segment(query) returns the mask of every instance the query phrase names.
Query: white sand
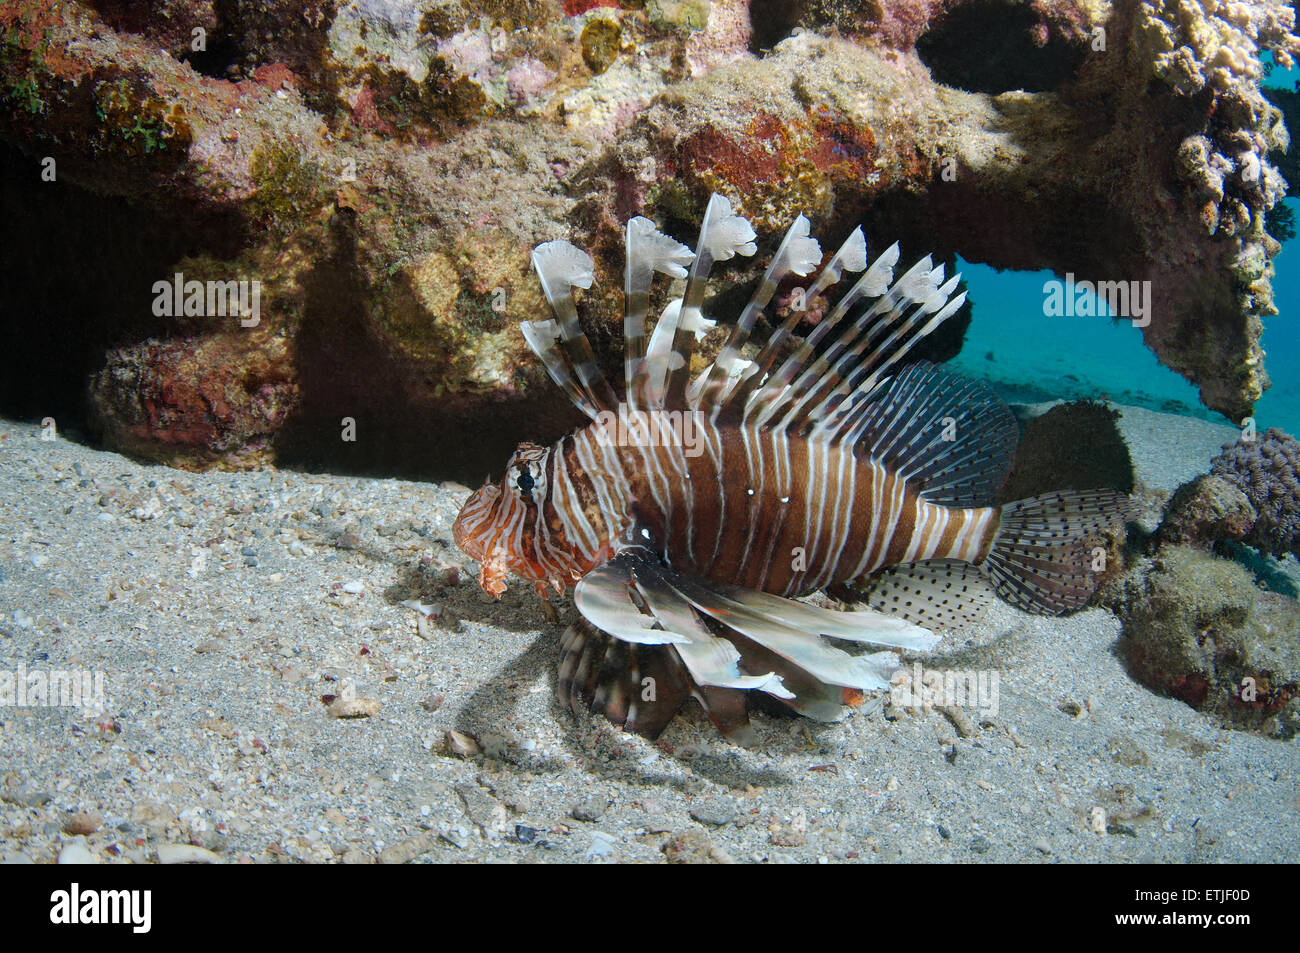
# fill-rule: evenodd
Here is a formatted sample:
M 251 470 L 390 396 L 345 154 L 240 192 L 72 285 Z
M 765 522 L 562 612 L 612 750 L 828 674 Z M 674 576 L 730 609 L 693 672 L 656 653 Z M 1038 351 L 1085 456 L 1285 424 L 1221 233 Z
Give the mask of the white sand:
M 106 675 L 107 713 L 87 716 L 68 708 L 0 708 L 0 855 L 15 862 L 72 859 L 152 861 L 164 845 L 195 842 L 223 861 L 441 861 L 662 860 L 678 843 L 683 857 L 774 861 L 1295 861 L 1300 858 L 1299 747 L 1220 727 L 1178 701 L 1157 697 L 1130 679 L 1113 653 L 1119 623 L 1103 610 L 1047 621 L 1000 605 L 981 629 L 931 661 L 937 667 L 994 670 L 999 676 L 1000 710 L 966 738 L 938 711 L 888 719 L 874 701 L 837 726 L 756 714 L 760 745 L 748 751 L 727 745 L 693 706 L 654 744 L 560 709 L 551 697 L 559 634 L 573 609 L 559 602 L 560 624 L 549 623 L 537 596 L 516 584 L 499 604 L 480 594 L 472 576 L 439 591 L 439 567 L 466 565 L 450 544 L 450 523 L 464 494 L 434 485 L 290 473 L 194 474 L 148 466 L 62 440 L 42 443 L 33 425 L 0 422 L 0 669 L 90 669 Z M 1125 427 L 1147 484 L 1168 487 L 1199 470 L 1223 438 L 1203 423 L 1142 412 L 1127 413 Z M 320 699 L 350 683 L 379 709 L 368 719 L 333 719 Z M 417 632 L 417 614 L 398 603 L 415 596 L 460 616 L 459 626 Z M 489 753 L 461 760 L 441 750 L 448 728 L 479 737 Z M 72 811 L 95 812 L 103 823 L 84 839 L 62 832 Z

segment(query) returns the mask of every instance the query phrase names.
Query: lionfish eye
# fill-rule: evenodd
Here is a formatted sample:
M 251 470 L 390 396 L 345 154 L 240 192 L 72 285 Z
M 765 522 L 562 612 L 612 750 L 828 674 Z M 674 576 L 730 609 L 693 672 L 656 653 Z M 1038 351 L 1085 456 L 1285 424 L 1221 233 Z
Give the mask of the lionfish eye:
M 520 473 L 516 481 L 516 485 L 521 492 L 526 495 L 530 494 L 536 483 L 528 470 L 524 469 Z

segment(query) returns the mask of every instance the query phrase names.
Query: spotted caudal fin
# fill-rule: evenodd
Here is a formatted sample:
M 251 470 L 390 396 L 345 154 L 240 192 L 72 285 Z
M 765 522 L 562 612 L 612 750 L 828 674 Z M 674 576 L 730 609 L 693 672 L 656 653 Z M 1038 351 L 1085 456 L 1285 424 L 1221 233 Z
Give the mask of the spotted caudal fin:
M 1073 491 L 1065 490 L 1009 503 L 1001 507 L 1000 524 L 988 556 L 979 565 L 1005 600 L 1024 610 L 1041 614 L 1060 614 L 1082 608 L 1093 595 L 1099 578 L 1091 566 L 1091 557 L 1083 543 L 1089 534 L 1122 525 L 1134 512 L 1129 496 L 1114 490 Z

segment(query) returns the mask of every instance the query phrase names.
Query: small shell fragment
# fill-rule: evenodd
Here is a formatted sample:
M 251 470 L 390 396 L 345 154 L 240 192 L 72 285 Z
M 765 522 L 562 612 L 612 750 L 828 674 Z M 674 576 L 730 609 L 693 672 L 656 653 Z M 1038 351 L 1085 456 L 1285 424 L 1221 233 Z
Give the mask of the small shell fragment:
M 328 704 L 327 709 L 331 717 L 349 719 L 370 717 L 377 713 L 381 707 L 380 702 L 364 697 L 351 697 L 339 696 Z
M 481 753 L 481 749 L 477 741 L 471 736 L 453 729 L 448 729 L 444 736 L 444 741 L 447 752 L 452 755 L 463 758 L 473 756 Z

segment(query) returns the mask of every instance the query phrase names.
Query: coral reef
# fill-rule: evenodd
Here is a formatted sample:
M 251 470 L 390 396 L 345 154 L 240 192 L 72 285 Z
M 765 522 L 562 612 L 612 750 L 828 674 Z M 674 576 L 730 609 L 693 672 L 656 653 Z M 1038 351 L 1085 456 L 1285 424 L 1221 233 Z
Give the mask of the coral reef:
M 1013 465 L 999 493 L 999 501 L 1023 499 L 1059 489 L 1111 488 L 1131 492 L 1134 488 L 1133 464 L 1127 444 L 1115 424 L 1120 414 L 1102 402 L 1077 401 L 1058 405 L 1028 421 Z
M 1149 686 L 1218 715 L 1231 725 L 1257 728 L 1279 737 L 1293 737 L 1300 728 L 1300 609 L 1293 583 L 1239 542 L 1278 556 L 1295 550 L 1298 509 L 1295 465 L 1300 459 L 1300 445 L 1280 431 L 1271 430 L 1261 438 L 1228 444 L 1206 473 L 1179 487 L 1170 497 L 1157 530 L 1138 544 L 1146 554 L 1133 560 L 1125 576 L 1110 581 L 1103 600 L 1122 620 L 1121 652 L 1134 676 Z
M 336 432 L 339 414 L 371 415 L 371 451 L 407 444 L 409 421 L 381 403 L 397 399 L 435 435 L 498 421 L 502 402 L 526 403 L 538 378 L 515 325 L 539 303 L 525 266 L 529 247 L 574 232 L 597 260 L 590 333 L 600 361 L 618 362 L 619 222 L 643 206 L 669 231 L 696 218 L 710 190 L 726 193 L 764 235 L 804 210 L 833 241 L 863 222 L 873 243 L 888 239 L 1004 268 L 1049 268 L 1096 280 L 1151 280 L 1153 305 L 1145 340 L 1164 362 L 1199 385 L 1206 405 L 1240 420 L 1268 383 L 1258 342 L 1261 316 L 1272 313 L 1269 279 L 1277 246 L 1263 227 L 1285 184 L 1267 157 L 1287 142 L 1281 113 L 1258 94 L 1261 50 L 1284 62 L 1297 48 L 1292 10 L 1276 0 L 1133 5 L 917 0 L 657 0 L 625 5 L 589 0 L 355 0 L 333 3 L 172 0 L 146 7 L 117 0 L 13 1 L 0 8 L 0 138 L 38 175 L 45 160 L 57 160 L 59 182 L 192 223 L 198 245 L 184 250 L 193 269 L 263 281 L 266 321 L 285 342 L 284 360 L 268 361 L 229 325 L 120 327 L 96 374 L 92 416 L 109 438 L 196 466 L 174 436 L 217 428 L 202 444 L 240 460 L 241 441 L 273 453 L 282 430 Z M 181 349 L 225 354 L 246 393 L 297 394 L 264 430 L 205 412 L 202 375 L 174 374 L 154 362 Z M 184 426 L 138 413 L 112 389 L 146 365 L 167 381 L 177 413 L 198 415 Z M 63 309 L 21 276 L 5 312 L 53 320 Z M 434 448 L 445 474 L 479 478 L 480 459 L 461 439 Z M 366 371 L 384 383 L 349 381 L 331 401 L 311 369 L 330 367 L 347 379 Z M 720 309 L 757 276 L 741 263 L 721 274 Z M 565 412 L 542 390 L 536 415 L 562 426 Z M 960 335 L 936 343 L 933 359 L 955 352 Z M 38 209 L 42 193 L 19 197 Z
M 1280 556 L 1289 552 L 1300 556 L 1300 442 L 1277 428 L 1270 428 L 1261 438 L 1224 445 L 1223 453 L 1211 463 L 1211 473 L 1236 487 L 1247 499 L 1257 514 L 1254 525 L 1243 541 L 1271 555 Z
M 112 444 L 144 458 L 161 458 L 176 466 L 198 469 L 219 461 L 228 467 L 253 468 L 266 463 L 268 446 L 297 400 L 297 387 L 284 340 L 263 332 L 249 337 L 217 336 L 198 339 L 177 338 L 167 341 L 151 341 L 109 354 L 107 365 L 90 383 L 90 398 L 99 418 L 107 423 Z
M 1203 475 L 1178 488 L 1167 503 L 1163 519 L 1154 535 L 1156 545 L 1180 545 L 1209 549 L 1216 541 L 1227 540 L 1240 541 L 1246 538 L 1256 523 L 1257 512 L 1246 495 L 1231 482 L 1214 475 Z
M 1294 737 L 1300 726 L 1300 607 L 1293 599 L 1258 590 L 1250 573 L 1235 563 L 1189 547 L 1167 546 L 1156 555 L 1139 561 L 1115 586 L 1110 605 L 1124 622 L 1120 650 L 1133 676 L 1156 690 L 1181 699 L 1193 707 L 1216 714 L 1230 725 L 1254 728 L 1279 737 Z

